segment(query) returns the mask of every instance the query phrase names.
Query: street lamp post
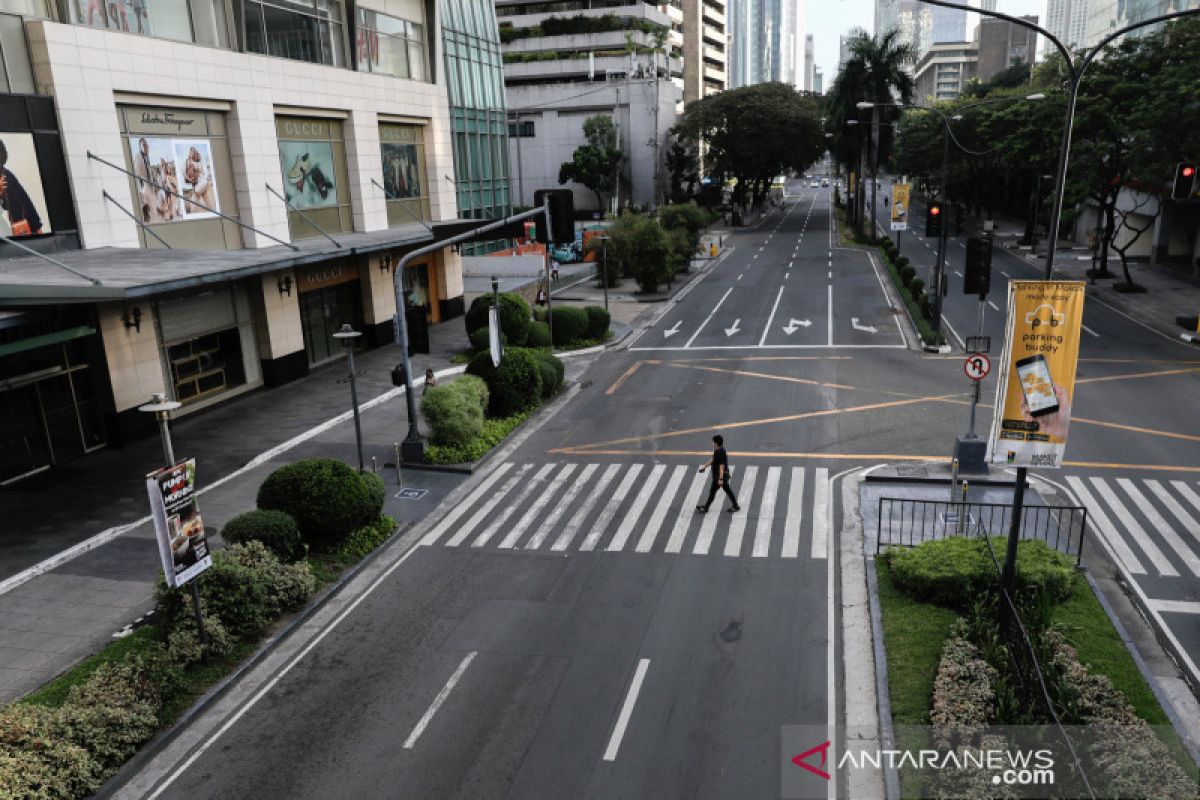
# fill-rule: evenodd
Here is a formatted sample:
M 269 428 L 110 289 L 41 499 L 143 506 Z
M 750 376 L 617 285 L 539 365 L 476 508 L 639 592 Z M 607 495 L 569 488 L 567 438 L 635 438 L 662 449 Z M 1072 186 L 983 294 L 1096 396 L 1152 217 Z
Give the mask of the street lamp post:
M 609 307 L 607 260 L 607 243 L 611 237 L 606 235 L 599 237 L 602 243 L 602 282 L 604 297 L 604 305 L 606 312 Z
M 354 359 L 354 340 L 362 335 L 361 332 L 353 330 L 350 324 L 346 323 L 341 326 L 339 331 L 333 334 L 333 338 L 341 340 L 346 347 L 349 373 L 348 378 L 342 379 L 350 384 L 356 438 L 358 465 L 358 470 L 361 474 L 364 470 L 364 460 L 359 408 L 356 386 L 356 373 Z

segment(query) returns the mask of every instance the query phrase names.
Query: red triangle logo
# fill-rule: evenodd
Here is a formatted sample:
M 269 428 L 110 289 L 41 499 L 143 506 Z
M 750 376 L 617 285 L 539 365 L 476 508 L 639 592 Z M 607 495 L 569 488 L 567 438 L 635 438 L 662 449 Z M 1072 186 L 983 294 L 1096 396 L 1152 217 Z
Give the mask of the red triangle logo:
M 820 751 L 820 766 L 823 767 L 827 764 L 828 750 L 832 744 L 828 740 L 797 755 L 792 758 L 792 763 L 813 773 L 826 780 L 830 780 L 831 776 L 828 772 L 809 763 L 805 760 Z

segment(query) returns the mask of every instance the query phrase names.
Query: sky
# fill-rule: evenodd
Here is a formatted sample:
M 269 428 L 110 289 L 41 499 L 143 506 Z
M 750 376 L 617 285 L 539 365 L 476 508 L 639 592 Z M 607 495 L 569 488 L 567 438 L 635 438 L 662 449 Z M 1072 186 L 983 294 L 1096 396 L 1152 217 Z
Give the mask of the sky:
M 827 91 L 835 75 L 839 51 L 839 37 L 855 26 L 860 26 L 872 34 L 874 15 L 874 0 L 806 0 L 806 32 L 814 35 L 814 61 L 824 72 L 824 84 Z M 999 0 L 996 10 L 1011 15 L 1037 14 L 1039 18 L 1039 23 L 1044 25 L 1045 0 Z M 969 38 L 978 20 L 978 15 L 970 15 L 967 25 Z

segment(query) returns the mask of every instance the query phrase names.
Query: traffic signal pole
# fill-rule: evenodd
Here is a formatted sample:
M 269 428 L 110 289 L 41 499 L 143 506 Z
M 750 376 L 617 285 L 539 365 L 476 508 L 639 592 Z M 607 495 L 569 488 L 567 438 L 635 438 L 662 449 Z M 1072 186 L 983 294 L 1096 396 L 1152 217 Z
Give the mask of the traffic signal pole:
M 950 153 L 950 132 L 949 121 L 943 118 L 944 128 L 944 142 L 941 191 L 942 199 L 939 229 L 939 242 L 934 274 L 933 330 L 935 334 L 940 334 L 942 311 L 942 295 L 943 274 L 947 243 L 945 211 L 948 199 L 948 164 Z

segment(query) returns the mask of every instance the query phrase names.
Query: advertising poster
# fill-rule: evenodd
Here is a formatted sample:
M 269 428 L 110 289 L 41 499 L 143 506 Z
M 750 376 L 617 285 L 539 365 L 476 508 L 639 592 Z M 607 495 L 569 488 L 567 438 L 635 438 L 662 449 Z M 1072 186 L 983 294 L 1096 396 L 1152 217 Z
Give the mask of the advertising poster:
M 1008 310 L 1004 350 L 999 361 L 995 413 L 990 438 L 991 462 L 1021 467 L 1060 468 L 1065 451 L 1076 375 L 1084 297 L 1084 283 L 1077 281 L 1011 281 L 1009 285 Z
M 421 196 L 417 151 L 416 145 L 387 142 L 382 142 L 381 147 L 385 190 L 390 198 L 409 198 Z
M 168 586 L 177 587 L 183 585 L 211 566 L 212 560 L 203 524 L 195 499 L 195 459 L 190 459 L 171 467 L 161 469 L 147 476 L 146 482 L 163 569 Z
M 332 146 L 327 142 L 281 140 L 279 144 L 280 159 L 284 177 L 285 194 L 289 203 L 299 209 L 319 208 L 336 206 L 338 201 L 334 177 L 335 173 Z
M 0 235 L 7 237 L 16 237 L 50 233 L 50 225 L 45 213 L 46 206 L 39 166 L 32 135 L 19 133 L 2 133 L 0 137 Z
M 135 180 L 136 201 L 143 223 L 148 225 L 169 222 L 209 218 L 217 215 L 189 201 L 194 201 L 216 211 L 220 210 L 215 179 L 211 146 L 209 140 L 160 137 L 141 137 L 129 140 Z
M 892 188 L 891 217 L 891 230 L 896 231 L 907 230 L 907 223 L 909 204 L 910 185 L 905 183 L 893 183 Z

